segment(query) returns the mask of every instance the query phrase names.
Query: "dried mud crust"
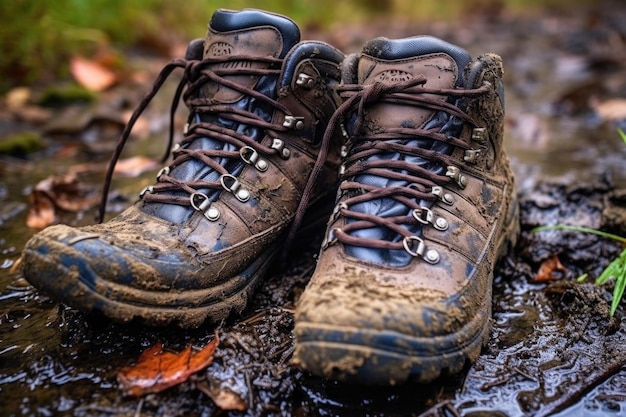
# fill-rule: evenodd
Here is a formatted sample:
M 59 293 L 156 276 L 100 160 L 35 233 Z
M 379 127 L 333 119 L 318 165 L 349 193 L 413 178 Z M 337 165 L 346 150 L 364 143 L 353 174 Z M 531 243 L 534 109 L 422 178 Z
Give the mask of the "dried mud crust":
M 442 372 L 452 374 L 460 371 L 469 359 L 476 359 L 488 335 L 488 313 L 478 314 L 463 326 L 450 334 L 431 337 L 413 334 L 413 323 L 404 323 L 398 318 L 399 312 L 413 310 L 423 302 L 429 303 L 427 295 L 421 292 L 418 297 L 413 293 L 399 294 L 396 288 L 388 289 L 380 285 L 358 286 L 350 285 L 350 278 L 345 281 L 324 283 L 332 285 L 332 290 L 325 290 L 325 293 L 338 294 L 337 299 L 352 300 L 352 306 L 346 310 L 339 304 L 324 310 L 329 316 L 340 317 L 348 311 L 359 311 L 370 326 L 356 326 L 356 318 L 348 317 L 345 321 L 354 325 L 325 324 L 331 320 L 309 321 L 303 318 L 296 328 L 300 338 L 296 348 L 297 359 L 296 364 L 316 374 L 327 375 L 331 378 L 363 384 L 394 385 L 405 382 L 409 378 L 414 381 L 429 381 L 439 377 Z M 368 276 L 357 276 L 356 279 L 362 282 L 367 280 Z M 460 311 L 450 310 L 450 315 L 462 315 Z M 484 307 L 487 311 L 491 308 L 489 302 Z M 434 293 L 431 298 L 438 299 L 438 294 Z M 364 293 L 365 287 L 373 290 Z
M 359 384 L 394 385 L 410 382 L 425 383 L 446 375 L 456 374 L 468 363 L 475 361 L 489 337 L 491 310 L 491 287 L 493 266 L 483 264 L 484 276 L 477 273 L 478 284 L 469 285 L 456 295 L 460 301 L 442 305 L 441 301 L 449 296 L 435 290 L 425 290 L 411 286 L 386 285 L 375 276 L 362 269 L 347 267 L 320 284 L 315 282 L 307 290 L 312 297 L 300 300 L 299 311 L 296 315 L 294 364 L 316 375 L 323 375 L 335 380 Z M 514 211 L 509 223 L 502 226 L 493 245 L 497 250 L 496 259 L 500 259 L 514 247 L 520 230 L 517 203 L 513 202 Z M 487 286 L 487 290 L 476 292 L 481 285 Z

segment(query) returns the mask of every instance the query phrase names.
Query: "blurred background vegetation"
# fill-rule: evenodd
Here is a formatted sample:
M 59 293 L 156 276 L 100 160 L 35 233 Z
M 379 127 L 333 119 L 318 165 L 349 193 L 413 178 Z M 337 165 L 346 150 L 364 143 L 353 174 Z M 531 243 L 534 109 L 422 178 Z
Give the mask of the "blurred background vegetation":
M 169 43 L 203 36 L 213 10 L 219 7 L 234 9 L 249 7 L 260 8 L 288 15 L 304 28 L 330 29 L 335 24 L 362 22 L 372 19 L 456 19 L 468 11 L 505 9 L 514 13 L 525 13 L 545 7 L 570 7 L 575 3 L 591 3 L 593 0 L 403 0 L 269 0 L 265 1 L 235 0 L 223 1 L 205 0 L 57 0 L 2 0 L 0 4 L 1 23 L 0 28 L 0 43 L 2 50 L 0 57 L 0 94 L 14 86 L 47 83 L 68 77 L 68 61 L 72 56 L 79 55 L 90 57 L 104 52 L 110 66 L 125 65 L 124 55 L 132 48 L 140 48 L 145 51 L 167 54 Z

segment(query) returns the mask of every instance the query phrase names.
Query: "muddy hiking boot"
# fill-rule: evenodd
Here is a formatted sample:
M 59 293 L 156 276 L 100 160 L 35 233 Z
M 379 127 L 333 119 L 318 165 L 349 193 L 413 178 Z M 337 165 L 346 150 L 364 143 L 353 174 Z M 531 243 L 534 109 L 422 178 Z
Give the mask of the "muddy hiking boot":
M 426 382 L 445 374 L 455 373 L 477 358 L 490 330 L 492 281 L 495 261 L 506 252 L 518 232 L 517 209 L 512 173 L 503 148 L 503 104 L 502 65 L 500 57 L 488 53 L 473 61 L 465 50 L 430 36 L 393 40 L 378 38 L 367 43 L 360 54 L 348 56 L 344 62 L 339 92 L 344 101 L 339 111 L 343 112 L 347 137 L 336 206 L 329 222 L 316 270 L 298 303 L 295 316 L 295 364 L 312 373 L 333 379 L 368 384 L 395 384 L 407 381 Z
M 84 311 L 98 311 L 111 318 L 125 322 L 138 318 L 151 325 L 177 324 L 183 327 L 197 326 L 206 320 L 217 321 L 244 308 L 254 287 L 285 243 L 285 235 L 297 213 L 300 220 L 305 209 L 316 204 L 330 190 L 330 208 L 315 217 L 324 225 L 332 208 L 343 138 L 341 132 L 323 141 L 326 125 L 340 102 L 334 87 L 340 80 L 340 65 L 344 57 L 338 50 L 322 42 L 300 42 L 300 31 L 293 21 L 281 16 L 254 10 L 235 11 L 217 10 L 212 17 L 206 39 L 190 43 L 185 60 L 174 60 L 163 69 L 154 86 L 132 117 L 120 140 L 109 170 L 107 181 L 133 124 L 171 72 L 183 68 L 184 75 L 175 97 L 172 114 L 181 95 L 190 111 L 182 141 L 173 148 L 171 164 L 160 171 L 156 183 L 142 191 L 138 202 L 108 222 L 80 228 L 56 225 L 36 234 L 27 244 L 23 253 L 23 272 L 28 281 L 57 300 Z M 309 192 L 306 199 L 301 198 L 306 188 Z M 316 165 L 315 179 L 310 175 Z

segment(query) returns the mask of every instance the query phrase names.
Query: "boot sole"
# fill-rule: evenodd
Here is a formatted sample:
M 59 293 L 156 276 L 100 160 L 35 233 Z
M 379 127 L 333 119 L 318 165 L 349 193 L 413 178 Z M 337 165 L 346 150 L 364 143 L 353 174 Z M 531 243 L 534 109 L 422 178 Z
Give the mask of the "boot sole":
M 36 274 L 27 274 L 34 285 L 44 293 L 53 294 L 55 299 L 84 312 L 98 312 L 118 322 L 127 323 L 135 320 L 148 325 L 161 326 L 172 324 L 185 328 L 196 327 L 208 320 L 215 322 L 226 318 L 233 312 L 240 313 L 245 307 L 262 275 L 266 272 L 278 251 L 276 245 L 258 258 L 240 274 L 231 278 L 219 286 L 206 289 L 194 289 L 173 293 L 162 291 L 137 290 L 99 278 L 96 273 L 84 273 L 89 266 L 80 262 L 80 257 L 78 253 L 73 267 L 64 267 L 56 257 L 51 257 L 49 247 L 57 242 L 48 242 L 48 246 L 44 254 L 36 249 L 25 249 L 24 253 L 29 262 L 26 268 L 40 271 Z M 66 245 L 60 252 L 65 257 L 71 256 Z M 118 299 L 112 299 L 106 294 L 117 294 Z M 219 293 L 219 299 L 214 295 Z
M 489 289 L 484 306 L 475 316 L 458 331 L 444 336 L 428 337 L 415 337 L 410 335 L 370 328 L 344 327 L 319 323 L 296 322 L 298 339 L 296 345 L 295 362 L 304 369 L 314 374 L 345 382 L 369 385 L 393 385 L 408 382 L 426 383 L 436 379 L 443 375 L 450 375 L 460 372 L 466 364 L 477 360 L 483 345 L 489 340 L 491 315 L 491 284 L 494 280 L 491 275 Z M 514 198 L 513 203 L 513 211 L 506 220 L 509 225 L 501 235 L 496 260 L 502 259 L 515 245 L 520 231 L 518 206 Z
M 430 382 L 444 374 L 455 374 L 462 370 L 468 360 L 473 361 L 479 356 L 482 347 L 489 334 L 489 315 L 479 314 L 460 331 L 446 336 L 420 338 L 401 333 L 371 329 L 304 323 L 298 324 L 298 333 L 302 335 L 298 343 L 298 357 L 302 367 L 315 375 L 322 375 L 330 379 L 351 383 L 370 385 L 393 385 L 402 384 L 408 381 L 420 383 Z M 459 347 L 459 340 L 463 340 L 463 344 Z

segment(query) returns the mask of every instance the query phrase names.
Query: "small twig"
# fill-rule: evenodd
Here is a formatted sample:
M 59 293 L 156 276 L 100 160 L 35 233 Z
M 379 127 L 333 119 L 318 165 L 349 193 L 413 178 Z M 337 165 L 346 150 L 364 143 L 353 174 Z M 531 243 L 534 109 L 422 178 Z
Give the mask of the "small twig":
M 245 373 L 244 376 L 245 380 L 248 390 L 248 405 L 250 409 L 253 409 L 254 405 L 254 397 L 252 385 L 250 379 L 249 373 Z
M 231 333 L 230 335 L 237 343 L 243 350 L 251 356 L 255 356 L 254 355 L 252 351 L 244 341 L 235 333 Z
M 537 382 L 537 378 L 536 378 L 528 373 L 529 372 L 524 371 L 517 367 L 512 367 L 513 370 L 520 375 L 531 381 L 536 382 Z
M 620 370 L 626 363 L 626 357 L 618 359 L 610 366 L 606 368 L 600 373 L 596 373 L 592 372 L 587 378 L 588 384 L 578 391 L 573 391 L 567 390 L 553 402 L 548 404 L 545 404 L 539 413 L 534 417 L 542 417 L 551 415 L 561 411 L 573 404 L 578 402 L 585 395 L 593 389 L 603 383 Z
M 137 407 L 135 411 L 134 417 L 140 417 L 141 415 L 141 410 L 143 406 L 144 402 L 144 398 L 142 397 L 139 401 Z

